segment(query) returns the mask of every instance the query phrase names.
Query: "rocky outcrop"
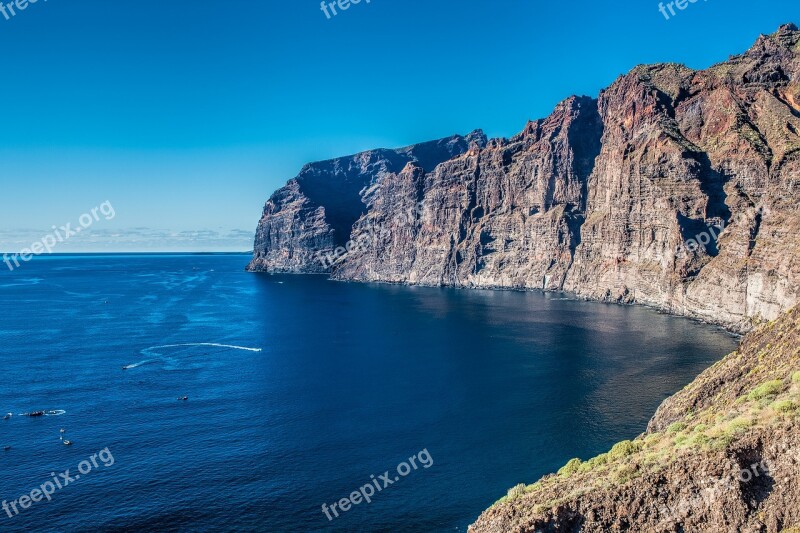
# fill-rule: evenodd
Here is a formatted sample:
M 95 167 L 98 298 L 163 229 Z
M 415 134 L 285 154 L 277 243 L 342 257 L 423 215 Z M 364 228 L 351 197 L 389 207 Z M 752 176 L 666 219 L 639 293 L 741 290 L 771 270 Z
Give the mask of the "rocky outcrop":
M 308 164 L 286 186 L 275 192 L 266 204 L 256 234 L 253 259 L 247 270 L 256 271 L 299 273 L 321 273 L 331 270 L 319 260 L 320 255 L 331 252 L 348 241 L 354 224 L 367 209 L 364 197 L 375 184 L 396 175 L 409 163 L 431 172 L 439 163 L 464 153 L 470 145 L 484 146 L 487 138 L 479 129 L 465 137 L 457 135 L 447 138 L 394 150 L 380 149 L 323 162 Z
M 800 90 L 797 29 L 789 24 L 772 36 L 762 36 L 749 52 L 705 71 L 695 72 L 675 64 L 636 68 L 600 95 L 600 111 L 605 126 L 602 150 L 590 179 L 587 222 L 565 288 L 589 297 L 651 304 L 679 314 L 691 315 L 746 330 L 753 320 L 771 319 L 798 301 L 800 267 L 795 252 L 800 251 L 797 178 L 800 114 L 795 100 Z M 674 253 L 681 243 L 715 225 L 725 225 L 718 241 L 687 255 Z
M 585 461 L 574 459 L 558 472 L 532 485 L 518 485 L 470 526 L 470 533 L 635 531 L 640 532 L 790 532 L 800 525 L 800 353 L 800 307 L 745 337 L 741 348 L 702 374 L 696 381 L 662 405 L 645 434 L 632 441 L 619 442 L 609 452 Z
M 600 94 L 598 98 L 572 97 L 559 104 L 550 117 L 528 123 L 520 135 L 487 141 L 479 133 L 395 151 L 381 150 L 308 166 L 268 201 L 259 226 L 250 270 L 277 272 L 326 272 L 336 279 L 472 287 L 565 290 L 587 298 L 626 303 L 641 303 L 745 331 L 800 302 L 800 212 L 797 205 L 800 198 L 800 30 L 788 24 L 769 36 L 761 36 L 749 51 L 701 72 L 670 64 L 637 67 Z M 335 258 L 323 264 L 318 253 Z
M 439 165 L 431 173 L 410 164 L 397 176 L 379 182 L 370 196 L 370 210 L 356 226 L 354 235 L 357 239 L 360 227 L 378 224 L 388 229 L 388 239 L 350 254 L 332 273 L 336 279 L 406 282 L 430 285 L 487 286 L 560 289 L 571 263 L 571 256 L 580 239 L 579 232 L 584 212 L 585 186 L 598 150 L 602 128 L 594 99 L 572 98 L 559 105 L 551 117 L 528 124 L 523 132 L 509 140 L 491 140 L 484 149 L 474 145 L 465 153 Z M 418 202 L 422 207 L 410 224 L 402 214 Z

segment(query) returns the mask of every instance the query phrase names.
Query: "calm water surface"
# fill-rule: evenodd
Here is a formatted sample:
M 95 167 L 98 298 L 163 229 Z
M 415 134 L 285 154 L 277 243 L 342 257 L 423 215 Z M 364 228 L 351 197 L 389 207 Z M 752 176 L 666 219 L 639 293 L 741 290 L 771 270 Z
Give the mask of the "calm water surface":
M 390 531 L 460 531 L 517 482 L 532 482 L 574 457 L 587 458 L 641 432 L 660 402 L 735 347 L 735 339 L 717 329 L 643 309 L 569 300 L 536 293 L 476 291 L 336 283 L 317 276 L 270 276 L 243 273 L 248 258 L 242 255 L 120 256 L 41 257 L 15 271 L 0 273 L 0 412 L 15 414 L 0 424 L 0 461 L 0 498 L 11 502 L 69 469 L 74 478 L 82 461 L 107 448 L 90 472 L 13 517 L 0 510 L 1 531 Z M 388 470 L 394 478 L 397 465 L 426 448 L 434 464 L 419 468 L 330 523 L 321 511 Z M 34 418 L 18 416 L 38 409 L 65 413 Z M 61 428 L 72 446 L 61 445 Z

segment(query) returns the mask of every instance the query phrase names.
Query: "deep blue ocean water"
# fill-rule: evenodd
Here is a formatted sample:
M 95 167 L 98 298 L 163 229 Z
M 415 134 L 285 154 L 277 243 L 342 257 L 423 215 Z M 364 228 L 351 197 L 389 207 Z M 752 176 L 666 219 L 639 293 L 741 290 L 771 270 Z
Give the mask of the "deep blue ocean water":
M 661 401 L 736 346 L 736 339 L 715 328 L 649 310 L 564 299 L 563 295 L 501 291 L 476 291 L 331 282 L 320 276 L 274 276 L 243 273 L 248 257 L 241 255 L 44 256 L 0 276 L 0 413 L 14 413 L 0 424 L 0 467 L 0 499 L 14 501 L 68 470 L 74 478 L 82 461 L 85 475 L 13 515 L 0 510 L 0 531 L 461 531 L 514 484 L 530 483 L 574 457 L 587 458 L 641 432 Z M 433 465 L 418 468 L 330 522 L 322 510 L 379 477 L 425 449 Z M 38 410 L 53 411 L 48 417 L 18 416 Z

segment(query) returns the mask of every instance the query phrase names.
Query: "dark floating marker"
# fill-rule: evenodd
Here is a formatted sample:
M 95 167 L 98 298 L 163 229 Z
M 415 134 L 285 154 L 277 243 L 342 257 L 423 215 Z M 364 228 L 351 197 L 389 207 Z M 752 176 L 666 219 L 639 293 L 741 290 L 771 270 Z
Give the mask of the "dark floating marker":
M 4 452 L 5 450 L 6 452 L 11 450 L 11 446 L 5 446 L 4 448 Z
M 189 399 L 188 396 L 185 396 L 177 398 L 179 401 L 187 401 Z

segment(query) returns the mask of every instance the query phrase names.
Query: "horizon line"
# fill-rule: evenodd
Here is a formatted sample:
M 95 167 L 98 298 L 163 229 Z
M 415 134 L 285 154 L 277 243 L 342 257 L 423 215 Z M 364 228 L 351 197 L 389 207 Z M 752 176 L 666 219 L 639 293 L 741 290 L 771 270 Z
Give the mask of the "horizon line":
M 98 255 L 252 255 L 254 251 L 249 251 L 117 251 L 95 252 L 66 252 L 32 255 L 32 258 L 38 258 L 54 256 Z M 0 254 L 6 256 L 20 255 L 19 252 L 0 252 Z

